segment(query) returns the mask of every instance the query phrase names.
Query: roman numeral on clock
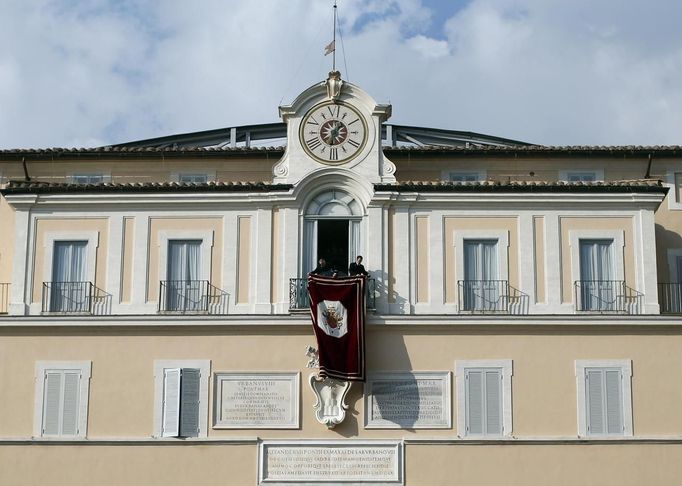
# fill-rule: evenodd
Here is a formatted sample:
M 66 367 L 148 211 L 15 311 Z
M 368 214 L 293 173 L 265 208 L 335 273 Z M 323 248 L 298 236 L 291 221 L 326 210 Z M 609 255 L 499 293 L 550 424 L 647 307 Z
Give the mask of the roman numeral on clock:
M 334 147 L 333 147 L 331 148 L 330 149 L 329 156 L 329 160 L 338 160 L 338 149 Z
M 310 150 L 314 150 L 319 147 L 322 143 L 319 139 L 319 138 L 318 139 L 317 137 L 306 140 L 306 143 Z
M 359 147 L 359 143 L 351 139 L 348 139 L 347 142 L 349 144 L 355 148 L 357 148 Z

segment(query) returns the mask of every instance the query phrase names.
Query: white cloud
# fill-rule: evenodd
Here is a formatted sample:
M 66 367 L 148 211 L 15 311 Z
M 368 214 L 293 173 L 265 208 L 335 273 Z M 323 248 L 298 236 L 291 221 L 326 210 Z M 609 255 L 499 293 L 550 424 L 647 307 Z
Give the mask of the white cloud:
M 341 0 L 338 5 L 343 22 L 346 69 L 339 39 L 337 62 L 344 75 L 381 101 L 392 101 L 396 123 L 475 131 L 547 144 L 682 144 L 682 44 L 676 19 L 682 18 L 682 3 L 671 0 L 654 0 L 641 6 L 619 1 L 473 0 L 450 19 L 438 19 L 418 0 Z M 277 121 L 277 104 L 292 100 L 298 92 L 325 77 L 332 60 L 321 53 L 331 37 L 331 9 L 329 3 L 315 0 L 264 1 L 223 0 L 147 2 L 140 0 L 82 2 L 5 0 L 0 7 L 0 147 L 72 146 L 81 143 L 108 143 L 229 126 Z M 445 30 L 437 36 L 431 29 L 445 20 Z

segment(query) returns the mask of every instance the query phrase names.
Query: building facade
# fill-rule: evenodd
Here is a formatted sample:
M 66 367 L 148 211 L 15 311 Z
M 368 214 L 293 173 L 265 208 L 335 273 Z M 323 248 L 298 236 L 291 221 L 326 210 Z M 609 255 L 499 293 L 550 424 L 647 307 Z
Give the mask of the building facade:
M 408 485 L 493 484 L 677 484 L 682 470 L 682 385 L 678 385 L 682 356 L 682 147 L 547 147 L 475 134 L 390 125 L 391 106 L 376 103 L 366 92 L 333 74 L 279 110 L 283 123 L 197 133 L 91 149 L 0 150 L 2 237 L 0 241 L 0 444 L 0 484 L 281 484 L 404 484 Z M 316 345 L 307 309 L 306 276 L 323 257 L 342 274 L 356 255 L 363 255 L 368 275 L 366 342 L 367 382 L 352 384 L 345 395 L 320 403 L 309 383 L 307 347 Z M 318 415 L 345 413 L 342 423 L 328 428 Z M 277 139 L 285 143 L 272 148 L 261 143 Z

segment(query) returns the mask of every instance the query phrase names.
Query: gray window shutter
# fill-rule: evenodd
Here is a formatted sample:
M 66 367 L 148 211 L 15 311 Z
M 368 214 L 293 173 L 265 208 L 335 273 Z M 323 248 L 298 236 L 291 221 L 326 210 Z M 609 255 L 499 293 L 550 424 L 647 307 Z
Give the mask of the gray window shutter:
M 63 409 L 62 410 L 62 428 L 61 435 L 78 435 L 79 396 L 80 392 L 80 372 L 76 371 L 65 371 L 64 376 Z
M 162 437 L 177 437 L 179 433 L 180 389 L 181 373 L 181 369 L 164 369 L 163 411 L 162 428 Z
M 465 374 L 466 384 L 466 422 L 467 434 L 483 434 L 483 373 L 479 371 L 466 370 Z
M 602 381 L 603 375 L 603 370 L 586 370 L 587 410 L 587 425 L 589 434 L 602 434 L 605 432 L 604 427 L 604 398 Z
M 606 408 L 606 413 L 607 433 L 612 434 L 623 434 L 622 404 L 622 371 L 618 370 L 605 370 Z
M 502 373 L 498 370 L 485 370 L 485 398 L 486 422 L 485 433 L 489 435 L 502 435 L 502 395 L 501 391 Z
M 181 371 L 181 388 L 180 411 L 180 422 L 179 435 L 183 437 L 198 437 L 199 428 L 200 374 L 200 369 L 184 368 Z
M 43 423 L 42 434 L 48 436 L 59 435 L 60 430 L 60 408 L 62 384 L 62 373 L 57 371 L 47 371 L 44 376 L 43 417 Z

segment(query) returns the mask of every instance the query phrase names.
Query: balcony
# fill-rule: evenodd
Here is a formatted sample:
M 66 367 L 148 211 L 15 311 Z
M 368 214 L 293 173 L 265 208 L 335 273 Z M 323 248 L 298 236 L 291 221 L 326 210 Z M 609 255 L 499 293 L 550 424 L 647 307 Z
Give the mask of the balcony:
M 229 294 L 211 284 L 206 280 L 169 280 L 160 282 L 160 288 L 158 308 L 158 313 L 181 314 L 200 314 L 223 315 L 228 314 Z
M 111 314 L 111 295 L 95 286 L 92 282 L 44 282 L 42 289 L 42 313 L 47 314 L 73 314 L 96 315 L 107 315 Z
M 10 283 L 0 283 L 0 314 L 4 314 L 8 313 L 9 303 L 9 295 Z
M 660 314 L 682 314 L 682 283 L 658 283 Z
M 309 298 L 307 288 L 307 278 L 290 278 L 290 302 L 289 307 L 290 311 L 308 310 L 310 306 Z M 376 279 L 372 278 L 367 278 L 366 283 L 366 306 L 367 310 L 374 310 L 376 307 Z
M 581 312 L 604 313 L 633 314 L 642 314 L 643 294 L 627 286 L 624 280 L 582 280 L 574 282 L 574 290 L 576 311 Z

